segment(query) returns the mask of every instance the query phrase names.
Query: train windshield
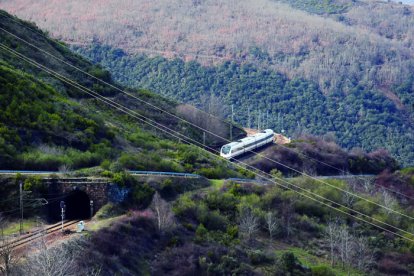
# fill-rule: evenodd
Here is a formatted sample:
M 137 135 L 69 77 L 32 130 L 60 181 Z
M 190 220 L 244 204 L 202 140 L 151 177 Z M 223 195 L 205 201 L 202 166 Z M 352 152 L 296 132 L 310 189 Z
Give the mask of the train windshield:
M 223 146 L 222 149 L 222 153 L 225 154 L 229 154 L 231 149 L 231 146 Z

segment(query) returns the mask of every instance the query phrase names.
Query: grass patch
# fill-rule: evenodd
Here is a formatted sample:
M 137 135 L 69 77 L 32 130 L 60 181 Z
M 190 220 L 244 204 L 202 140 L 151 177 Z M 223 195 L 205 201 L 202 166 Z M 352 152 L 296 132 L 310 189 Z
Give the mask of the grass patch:
M 222 188 L 224 184 L 225 179 L 224 181 L 224 179 L 212 179 L 208 180 L 210 181 L 212 187 L 216 190 L 218 190 Z
M 20 225 L 19 221 L 15 221 L 17 222 L 12 222 L 7 224 L 7 225 L 3 230 L 4 235 L 6 235 L 6 236 L 19 233 L 20 229 Z M 28 231 L 33 228 L 36 227 L 39 222 L 35 219 L 25 219 L 27 220 L 23 220 L 23 230 L 27 232 Z
M 310 268 L 321 266 L 325 266 L 330 268 L 335 275 L 347 276 L 348 274 L 347 270 L 337 266 L 333 267 L 330 266 L 330 261 L 324 258 L 318 257 L 314 255 L 311 254 L 305 250 L 300 248 L 294 247 L 288 249 L 278 250 L 275 252 L 279 255 L 280 255 L 284 253 L 290 252 L 294 254 L 302 264 Z M 364 274 L 354 269 L 350 269 L 350 275 L 364 275 Z
M 104 219 L 98 220 L 94 220 L 90 222 L 88 222 L 85 228 L 86 230 L 90 231 L 94 231 L 94 232 L 104 228 L 106 228 L 110 226 L 117 221 L 126 216 L 124 215 L 119 215 L 121 216 L 112 217 Z

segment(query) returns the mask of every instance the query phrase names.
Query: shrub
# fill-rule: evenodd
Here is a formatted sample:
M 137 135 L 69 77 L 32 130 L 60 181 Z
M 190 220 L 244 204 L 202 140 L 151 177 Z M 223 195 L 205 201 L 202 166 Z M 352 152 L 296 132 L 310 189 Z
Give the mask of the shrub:
M 371 216 L 378 212 L 379 207 L 378 206 L 364 200 L 358 200 L 354 205 L 354 209 L 362 213 L 364 213 L 367 215 Z
M 100 165 L 102 169 L 106 170 L 107 171 L 109 170 L 111 165 L 111 161 L 106 159 L 107 160 L 102 161 Z
M 311 232 L 316 232 L 321 231 L 321 226 L 311 218 L 310 218 L 306 215 L 304 215 L 300 217 L 298 223 L 299 224 L 298 226 L 301 230 Z
M 253 179 L 255 176 L 256 175 L 252 172 L 243 168 L 238 168 L 237 171 L 242 175 L 248 178 L 249 178 Z
M 26 192 L 27 191 L 46 192 L 47 188 L 43 183 L 41 178 L 38 176 L 29 176 L 29 177 L 25 179 L 23 188 Z
M 119 173 L 114 173 L 111 180 L 114 183 L 120 186 L 121 187 L 130 187 L 137 182 L 136 181 L 130 174 L 129 174 L 125 172 L 117 172 Z
M 273 263 L 274 261 L 274 257 L 266 254 L 260 250 L 253 250 L 248 253 L 248 254 L 251 264 L 256 265 L 266 264 Z
M 237 205 L 239 201 L 233 194 L 229 193 L 222 193 L 217 191 L 213 191 L 208 194 L 206 199 L 205 201 L 208 207 L 213 210 L 219 210 L 229 215 L 233 215 L 236 213 L 237 209 Z
M 289 272 L 293 272 L 293 271 L 297 265 L 298 261 L 295 255 L 291 252 L 285 252 L 281 257 L 281 259 L 282 265 L 285 270 Z
M 321 265 L 317 266 L 311 267 L 311 271 L 313 276 L 335 276 L 335 273 L 328 267 L 324 265 Z
M 122 172 L 124 169 L 121 163 L 117 161 L 115 162 L 114 162 L 111 164 L 109 169 L 111 170 L 109 171 L 116 172 Z
M 280 171 L 276 169 L 272 169 L 270 172 L 271 176 L 274 178 L 279 179 L 283 178 L 283 175 L 281 171 L 280 173 Z
M 106 171 L 101 172 L 101 176 L 104 177 L 112 178 L 114 174 L 110 171 L 108 170 L 104 170 Z
M 212 211 L 214 212 L 208 212 L 204 213 L 204 212 L 199 216 L 199 220 L 208 230 L 217 231 L 225 231 L 227 227 L 228 223 L 228 222 L 227 218 L 223 216 L 217 211 Z
M 163 198 L 168 198 L 170 199 L 176 196 L 177 192 L 175 190 L 173 186 L 173 183 L 171 179 L 165 179 L 161 184 L 160 191 L 159 191 Z
M 212 179 L 222 179 L 230 177 L 234 177 L 237 176 L 237 173 L 233 172 L 232 170 L 226 169 L 222 167 L 216 167 L 214 168 L 202 168 L 197 171 L 197 173 L 207 178 Z
M 148 183 L 142 184 L 138 184 L 138 183 L 133 186 L 132 193 L 132 198 L 133 204 L 141 208 L 145 208 L 149 206 L 152 200 L 153 195 L 156 191 L 147 184 Z
M 123 211 L 119 206 L 112 203 L 107 203 L 101 208 L 99 210 L 96 214 L 95 217 L 98 219 L 104 219 L 116 216 L 122 214 Z
M 237 225 L 232 225 L 234 226 L 228 226 L 226 232 L 232 239 L 234 239 L 238 237 L 239 229 Z
M 173 207 L 173 210 L 176 215 L 183 218 L 193 219 L 197 219 L 198 213 L 197 215 L 198 209 L 197 204 L 187 195 L 182 195 L 176 202 Z
M 297 213 L 315 217 L 322 218 L 328 213 L 327 211 L 327 207 L 325 207 L 320 204 L 319 203 L 309 199 L 305 198 L 301 200 L 296 202 L 295 205 L 295 209 Z
M 199 224 L 196 230 L 196 234 L 195 232 L 196 238 L 198 241 L 202 241 L 206 239 L 206 234 L 207 236 L 208 231 L 204 226 L 203 224 Z

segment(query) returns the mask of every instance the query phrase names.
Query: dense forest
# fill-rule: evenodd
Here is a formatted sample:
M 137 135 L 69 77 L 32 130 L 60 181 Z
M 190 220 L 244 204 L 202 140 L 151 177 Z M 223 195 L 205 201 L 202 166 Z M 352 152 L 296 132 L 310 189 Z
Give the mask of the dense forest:
M 331 131 L 337 138 L 339 144 L 349 149 L 359 147 L 369 151 L 379 148 L 386 148 L 404 165 L 414 164 L 414 139 L 411 125 L 407 122 L 405 112 L 399 109 L 389 98 L 362 85 L 355 86 L 346 93 L 338 92 L 324 95 L 315 83 L 302 79 L 289 79 L 282 74 L 269 70 L 261 69 L 254 65 L 229 62 L 213 67 L 206 67 L 194 62 L 184 62 L 179 59 L 170 60 L 160 57 L 150 58 L 143 55 L 127 55 L 121 50 L 98 45 L 88 48 L 77 48 L 78 52 L 90 58 L 93 62 L 101 64 L 113 72 L 114 78 L 125 85 L 150 89 L 170 98 L 197 105 L 208 111 L 213 96 L 219 98 L 221 103 L 225 105 L 223 109 L 215 115 L 229 117 L 231 105 L 234 105 L 234 119 L 238 124 L 248 127 L 263 128 L 270 127 L 281 133 L 283 128 L 289 136 L 296 137 L 304 133 L 321 135 Z M 407 80 L 396 89 L 406 91 L 413 86 L 413 80 Z
M 405 166 L 413 164 L 413 103 L 414 83 L 413 42 L 414 15 L 413 7 L 390 1 L 299 0 L 221 1 L 217 0 L 157 1 L 123 1 L 103 0 L 98 2 L 62 1 L 21 1 L 2 1 L 0 7 L 34 22 L 65 42 L 83 47 L 82 53 L 95 61 L 103 62 L 123 85 L 148 88 L 177 100 L 202 106 L 206 97 L 213 95 L 225 103 L 224 117 L 229 116 L 229 106 L 235 105 L 237 123 L 242 125 L 267 126 L 280 130 L 284 128 L 291 137 L 302 131 L 317 134 L 333 132 L 341 145 L 348 148 L 361 147 L 367 150 L 386 148 Z
M 118 56 L 114 61 L 133 62 L 138 70 L 123 80 L 136 85 L 131 76 L 149 68 L 141 78 L 153 86 L 145 76 L 152 73 L 156 82 L 162 84 L 162 76 L 170 75 L 171 90 L 156 89 L 172 96 L 175 88 L 181 93 L 175 98 L 186 97 L 220 116 L 229 115 L 225 105 L 238 104 L 237 108 L 242 111 L 247 97 L 236 93 L 238 89 L 270 91 L 273 95 L 268 100 L 282 109 L 278 120 L 272 121 L 271 110 L 266 113 L 266 95 L 252 95 L 256 109 L 251 108 L 250 125 L 259 117 L 261 128 L 271 124 L 297 134 L 297 139 L 285 146 L 273 145 L 262 151 L 266 156 L 274 158 L 310 175 L 326 173 L 327 169 L 321 161 L 354 173 L 381 173 L 375 176 L 349 176 L 343 179 L 296 177 L 260 158 L 251 158 L 249 163 L 269 174 L 266 183 L 254 178 L 253 173 L 207 154 L 201 149 L 150 127 L 112 109 L 64 81 L 56 78 L 12 54 L 13 50 L 112 100 L 123 104 L 145 116 L 200 141 L 203 137 L 199 129 L 123 94 L 115 87 L 120 87 L 155 106 L 205 124 L 213 123 L 218 130 L 228 129 L 228 125 L 186 105 L 182 105 L 146 90 L 130 89 L 117 85 L 109 72 L 73 53 L 62 43 L 48 38 L 40 29 L 0 11 L 0 168 L 60 170 L 60 175 L 37 176 L 19 174 L 0 177 L 0 257 L 0 273 L 11 275 L 159 275 L 390 275 L 413 275 L 414 251 L 412 224 L 414 193 L 414 168 L 398 169 L 398 164 L 383 149 L 368 154 L 356 148 L 349 153 L 337 146 L 333 133 L 320 137 L 308 136 L 310 122 L 305 120 L 295 125 L 287 115 L 290 109 L 312 115 L 315 125 L 321 116 L 329 127 L 345 123 L 348 116 L 371 125 L 370 117 L 390 125 L 400 125 L 394 103 L 360 86 L 352 90 L 347 103 L 347 95 L 333 94 L 342 101 L 334 101 L 320 91 L 317 84 L 300 78 L 289 79 L 282 74 L 248 65 L 228 62 L 216 67 L 205 67 L 200 64 L 140 56 L 128 60 L 122 51 L 96 47 L 90 53 L 105 62 L 105 53 Z M 108 181 L 108 204 L 102 207 L 88 223 L 86 233 L 65 232 L 65 241 L 54 242 L 41 236 L 26 253 L 11 249 L 6 241 L 16 232 L 14 218 L 20 217 L 18 183 L 23 182 L 25 229 L 31 223 L 37 227 L 47 218 L 47 213 L 29 202 L 41 198 L 53 198 L 55 203 L 70 195 L 52 193 L 49 185 L 60 177 L 73 179 L 76 175 Z M 192 172 L 203 176 L 195 178 L 131 176 L 127 169 Z M 343 123 L 328 116 L 333 109 L 358 110 L 353 104 L 360 99 L 358 113 L 344 113 Z M 59 60 L 16 39 L 11 32 L 60 58 Z M 237 112 L 236 121 L 247 125 L 248 120 Z M 207 136 L 206 143 L 219 144 L 224 142 Z M 234 126 L 234 138 L 245 134 L 238 127 Z M 95 77 L 103 78 L 111 87 L 96 81 Z M 195 87 L 191 95 L 186 92 L 190 84 Z M 82 73 L 69 64 L 79 67 L 90 74 Z M 227 95 L 209 89 L 224 89 Z M 294 104 L 302 100 L 301 110 Z M 180 79 L 182 87 L 173 86 Z M 371 222 L 384 226 L 376 227 Z M 105 63 L 114 66 L 118 63 Z
M 197 141 L 202 141 L 202 132 L 195 127 L 151 107 L 156 106 L 172 114 L 178 115 L 178 104 L 145 90 L 128 90 L 147 105 L 120 92 L 108 72 L 73 53 L 61 43 L 50 39 L 36 27 L 0 11 L 0 27 L 4 29 L 0 34 L 1 49 L 0 56 L 0 169 L 52 170 L 64 172 L 94 167 L 103 170 L 141 169 L 167 171 L 183 171 L 213 174 L 218 177 L 227 175 L 232 176 L 241 176 L 240 172 L 232 172 L 224 162 L 207 155 L 195 147 L 183 144 L 184 140 L 180 140 L 117 111 L 66 82 L 53 77 L 49 74 L 15 56 L 9 50 L 14 50 L 81 85 L 103 95 L 107 96 L 133 110 L 139 110 L 139 114 L 169 127 L 169 131 L 177 131 Z M 12 36 L 4 31 L 13 32 L 34 45 L 61 59 L 60 61 Z M 236 136 L 245 134 L 235 126 L 232 133 Z M 64 62 L 77 66 L 90 75 L 82 73 Z M 93 78 L 100 77 L 111 85 L 104 85 Z M 216 121 L 214 125 L 224 124 L 227 132 L 221 133 L 225 138 L 228 133 L 227 125 Z M 209 122 L 201 112 L 199 120 Z M 206 143 L 218 142 L 213 139 L 206 139 Z

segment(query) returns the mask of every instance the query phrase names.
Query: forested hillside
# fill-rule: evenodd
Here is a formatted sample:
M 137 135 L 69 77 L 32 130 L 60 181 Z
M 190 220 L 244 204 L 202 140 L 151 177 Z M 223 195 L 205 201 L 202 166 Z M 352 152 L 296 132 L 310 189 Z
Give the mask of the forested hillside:
M 151 86 L 171 97 L 202 103 L 203 107 L 220 115 L 226 115 L 226 105 L 235 104 L 239 110 L 246 109 L 247 96 L 236 91 L 251 91 L 252 107 L 250 124 L 260 109 L 262 126 L 274 124 L 293 132 L 295 120 L 301 120 L 297 127 L 298 138 L 286 146 L 272 145 L 262 152 L 274 165 L 258 155 L 248 161 L 262 176 L 252 180 L 253 173 L 207 154 L 199 148 L 188 144 L 185 139 L 170 136 L 111 108 L 84 92 L 86 88 L 130 108 L 145 117 L 145 122 L 156 122 L 209 145 L 217 146 L 225 142 L 203 133 L 193 125 L 180 121 L 175 115 L 183 116 L 229 138 L 229 125 L 187 105 L 182 105 L 146 90 L 119 88 L 109 72 L 73 53 L 62 43 L 51 39 L 36 27 L 0 11 L 0 160 L 0 169 L 60 170 L 60 175 L 39 176 L 15 174 L 0 177 L 0 273 L 10 275 L 304 275 L 412 275 L 414 270 L 413 210 L 414 170 L 409 168 L 398 171 L 398 163 L 383 150 L 367 154 L 358 149 L 348 153 L 335 144 L 332 133 L 321 138 L 305 135 L 312 122 L 323 132 L 324 125 L 318 121 L 323 118 L 327 128 L 347 122 L 347 117 L 358 118 L 374 128 L 380 128 L 371 117 L 382 120 L 400 131 L 399 111 L 391 101 L 359 85 L 348 94 L 355 97 L 341 105 L 349 97 L 339 93 L 323 94 L 314 82 L 299 78 L 290 79 L 286 75 L 253 65 L 230 62 L 214 67 L 204 67 L 197 63 L 140 56 L 127 57 L 122 51 L 98 46 L 84 53 L 117 69 L 116 79 L 139 86 Z M 92 192 L 109 200 L 87 223 L 87 231 L 76 233 L 68 228 L 63 231 L 49 232 L 53 227 L 41 228 L 42 220 L 53 216 L 35 203 L 48 199 L 50 212 L 62 200 L 67 202 L 82 198 L 85 217 L 94 215 Z M 187 172 L 194 172 L 207 177 L 132 176 L 127 169 Z M 23 231 L 30 231 L 30 246 L 21 246 L 21 240 L 12 240 L 20 247 L 13 249 L 8 242 L 17 229 L 13 220 L 21 215 L 24 209 Z M 355 173 L 382 173 L 378 175 L 340 175 L 339 179 L 311 178 L 307 174 L 333 174 L 339 171 Z M 358 100 L 360 105 L 357 115 L 344 112 L 343 123 L 330 114 L 335 109 L 352 109 Z M 274 112 L 269 102 L 283 110 L 276 122 L 266 115 Z M 307 173 L 297 178 L 287 169 L 286 165 Z M 73 187 L 59 193 L 56 186 L 61 181 Z M 91 179 L 99 180 L 88 189 L 77 185 Z M 39 68 L 38 63 L 61 75 L 57 78 Z M 232 125 L 234 139 L 245 134 L 240 128 Z M 122 73 L 131 63 L 135 69 L 122 79 Z M 291 110 L 302 115 L 293 119 L 287 116 Z M 246 117 L 238 115 L 236 120 L 246 124 Z M 133 81 L 134 74 L 139 77 L 142 85 Z M 111 61 L 107 60 L 107 55 L 117 56 Z M 124 89 L 138 98 L 125 95 Z M 259 180 L 268 172 L 265 183 Z M 77 89 L 72 84 L 65 77 L 77 83 Z M 18 188 L 23 181 L 24 194 Z M 97 81 L 95 77 L 103 79 L 107 84 Z M 67 219 L 71 210 L 67 203 Z M 310 113 L 313 121 L 306 122 Z M 376 142 L 375 135 L 367 138 Z M 80 72 L 75 66 L 89 73 Z M 171 113 L 166 115 L 160 108 Z
M 195 62 L 186 63 L 179 59 L 169 60 L 160 57 L 152 58 L 142 55 L 132 56 L 120 51 L 97 45 L 87 49 L 78 47 L 79 52 L 113 71 L 116 79 L 126 85 L 146 88 L 160 93 L 170 98 L 198 105 L 202 108 L 209 109 L 204 98 L 213 95 L 225 103 L 224 114 L 228 116 L 230 112 L 230 106 L 234 103 L 235 121 L 239 124 L 250 127 L 270 127 L 279 132 L 284 129 L 289 136 L 297 137 L 301 134 L 308 133 L 321 135 L 331 131 L 337 138 L 339 143 L 348 148 L 361 147 L 369 151 L 385 147 L 405 165 L 414 162 L 414 138 L 404 113 L 388 98 L 382 94 L 361 85 L 355 86 L 346 94 L 337 92 L 324 95 L 315 83 L 302 79 L 289 79 L 282 74 L 269 70 L 261 69 L 254 65 L 226 62 L 219 66 L 205 67 Z M 398 88 L 404 91 L 404 86 L 411 86 L 413 82 L 409 81 Z
M 170 132 L 175 130 L 198 141 L 202 141 L 202 131 L 152 107 L 145 102 L 176 115 L 180 115 L 180 105 L 145 90 L 127 90 L 144 102 L 125 95 L 115 88 L 117 84 L 112 81 L 110 73 L 71 52 L 68 48 L 59 42 L 50 39 L 39 29 L 0 10 L 0 44 L 0 169 L 56 170 L 65 171 L 99 166 L 103 169 L 121 170 L 126 169 L 135 169 L 194 172 L 203 168 L 204 172 L 214 173 L 218 176 L 238 174 L 229 170 L 227 165 L 202 153 L 194 147 L 187 146 L 171 136 L 119 112 L 66 82 L 56 78 L 11 53 L 13 50 L 81 85 L 139 112 L 138 114 L 168 127 Z M 227 137 L 228 131 L 227 124 L 216 121 L 215 126 L 227 130 L 220 135 Z M 236 127 L 232 130 L 235 136 L 244 135 L 242 131 Z M 219 141 L 207 135 L 206 143 L 213 144 Z M 99 77 L 113 86 L 100 83 L 92 77 Z M 82 73 L 67 64 L 75 65 L 89 74 Z M 200 121 L 208 121 L 201 112 L 198 116 Z M 13 33 L 39 49 L 33 47 L 23 41 L 16 38 Z M 59 61 L 50 55 L 58 57 Z
M 112 1 L 18 1 L 1 1 L 0 7 L 27 19 L 34 21 L 54 36 L 84 48 L 79 51 L 93 60 L 103 62 L 123 84 L 147 88 L 181 101 L 202 105 L 203 98 L 215 95 L 228 106 L 235 104 L 237 123 L 247 125 L 249 106 L 251 123 L 256 122 L 259 112 L 266 118 L 262 124 L 280 130 L 283 116 L 283 127 L 291 135 L 304 130 L 313 134 L 334 132 L 343 147 L 361 147 L 367 150 L 386 147 L 404 165 L 413 164 L 413 92 L 414 88 L 413 37 L 414 22 L 413 7 L 392 2 L 369 1 L 318 0 L 308 1 L 297 0 L 223 1 L 216 0 L 200 1 Z M 177 59 L 151 58 L 156 55 Z M 181 60 L 198 62 L 186 63 Z

